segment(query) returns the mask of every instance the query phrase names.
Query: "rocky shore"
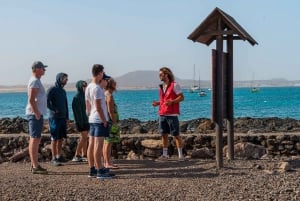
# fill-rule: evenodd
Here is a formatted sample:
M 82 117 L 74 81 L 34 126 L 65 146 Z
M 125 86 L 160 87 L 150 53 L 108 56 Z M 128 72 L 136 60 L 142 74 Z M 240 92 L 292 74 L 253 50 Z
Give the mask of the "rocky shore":
M 288 156 L 296 156 L 300 154 L 300 124 L 299 120 L 291 119 L 267 118 L 256 119 L 252 118 L 237 118 L 234 123 L 235 135 L 234 139 L 235 147 L 235 156 L 247 159 L 258 159 L 265 155 L 273 157 Z M 156 158 L 161 155 L 162 145 L 157 129 L 158 121 L 152 121 L 142 122 L 136 119 L 128 119 L 120 121 L 119 125 L 121 129 L 121 143 L 113 145 L 113 156 L 117 159 L 121 159 L 132 158 L 130 159 Z M 214 125 L 210 119 L 200 118 L 195 120 L 180 122 L 180 128 L 182 135 L 184 144 L 183 151 L 187 158 L 214 159 L 216 146 Z M 0 153 L 0 163 L 8 161 L 14 162 L 21 161 L 29 161 L 28 154 L 28 124 L 26 119 L 18 117 L 12 119 L 8 118 L 0 119 Z M 79 136 L 76 132 L 74 122 L 71 122 L 68 128 L 68 138 L 64 140 L 63 153 L 66 159 L 71 160 L 74 155 Z M 47 161 L 51 160 L 50 138 L 48 125 L 45 121 L 43 135 L 40 147 L 40 160 Z M 176 155 L 177 151 L 171 136 L 169 139 L 169 155 Z M 223 151 L 225 158 L 227 151 L 227 144 L 226 125 L 224 125 L 223 147 Z
M 235 133 L 243 133 L 247 134 L 262 133 L 291 132 L 300 132 L 300 120 L 296 120 L 291 118 L 287 118 L 283 119 L 275 117 L 265 118 L 255 118 L 245 117 L 243 118 L 236 118 L 234 121 L 234 129 Z M 137 119 L 126 119 L 120 121 L 119 125 L 121 129 L 122 134 L 157 134 L 158 132 L 157 128 L 159 123 L 156 121 L 149 121 L 143 122 Z M 184 134 L 198 133 L 205 134 L 210 134 L 215 132 L 214 127 L 214 123 L 210 119 L 204 118 L 192 119 L 194 120 L 184 121 L 180 121 L 180 132 Z M 0 119 L 0 134 L 9 134 L 28 133 L 28 127 L 27 120 L 20 117 L 16 117 L 14 118 L 4 118 Z M 68 133 L 70 134 L 77 133 L 74 123 L 72 120 L 68 128 Z M 44 130 L 45 134 L 49 133 L 48 123 L 45 119 Z M 224 122 L 224 132 L 226 132 L 226 126 Z

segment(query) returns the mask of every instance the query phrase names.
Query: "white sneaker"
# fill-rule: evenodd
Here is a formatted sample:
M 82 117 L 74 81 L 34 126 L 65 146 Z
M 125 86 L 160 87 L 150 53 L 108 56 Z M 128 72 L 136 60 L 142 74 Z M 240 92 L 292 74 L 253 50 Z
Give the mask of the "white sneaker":
M 81 157 L 81 161 L 84 162 L 88 162 L 88 161 L 87 157 Z
M 76 156 L 71 160 L 74 162 L 81 162 L 82 160 L 82 158 L 77 156 Z
M 156 161 L 160 162 L 167 161 L 170 159 L 168 155 L 166 156 L 162 155 L 155 160 Z
M 182 157 L 180 157 L 179 156 L 178 161 L 182 162 L 187 160 L 186 159 L 183 155 Z

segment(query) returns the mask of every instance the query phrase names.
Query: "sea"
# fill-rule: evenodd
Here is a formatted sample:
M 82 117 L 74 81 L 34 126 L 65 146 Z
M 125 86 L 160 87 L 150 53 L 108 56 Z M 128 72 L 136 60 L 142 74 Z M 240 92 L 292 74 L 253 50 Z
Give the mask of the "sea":
M 268 117 L 291 118 L 300 120 L 300 87 L 263 87 L 258 91 L 260 92 L 252 93 L 250 88 L 234 88 L 234 118 L 243 117 L 261 118 Z M 158 116 L 158 107 L 154 107 L 151 105 L 152 101 L 158 99 L 158 89 L 148 89 L 146 90 L 119 90 L 115 92 L 115 100 L 118 106 L 120 119 L 125 119 L 134 118 L 142 121 L 157 120 Z M 190 93 L 187 88 L 182 90 L 185 98 L 180 107 L 181 113 L 179 117 L 180 122 L 200 118 L 211 118 L 212 104 L 211 93 L 213 92 L 208 89 L 205 89 L 207 96 L 201 96 L 197 93 Z M 4 118 L 6 117 L 13 118 L 19 116 L 26 119 L 25 108 L 27 101 L 27 96 L 26 92 L 12 92 L 8 93 L 0 93 L 0 118 Z M 67 92 L 70 115 L 70 119 L 74 120 L 71 105 L 71 104 L 75 91 L 69 91 Z

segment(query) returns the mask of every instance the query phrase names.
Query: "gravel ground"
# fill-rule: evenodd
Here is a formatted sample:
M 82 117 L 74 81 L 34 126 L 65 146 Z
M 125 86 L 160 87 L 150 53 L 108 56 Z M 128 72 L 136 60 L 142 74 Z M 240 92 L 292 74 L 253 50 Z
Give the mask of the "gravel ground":
M 120 165 L 120 169 L 111 171 L 117 175 L 116 178 L 108 180 L 101 180 L 87 177 L 88 168 L 86 163 L 81 163 L 69 162 L 60 167 L 54 167 L 47 162 L 41 165 L 49 170 L 49 175 L 33 175 L 29 170 L 30 163 L 6 163 L 0 164 L 0 173 L 1 183 L 0 200 L 27 200 L 120 200 L 124 201 L 157 200 L 179 200 L 183 201 L 194 200 L 213 201 L 221 200 L 300 200 L 300 168 L 294 167 L 292 171 L 284 172 L 279 172 L 276 168 L 280 160 L 235 160 L 231 162 L 224 161 L 224 168 L 217 170 L 215 160 L 206 160 L 192 159 L 188 161 L 180 162 L 174 160 L 166 162 L 158 162 L 146 160 L 117 160 L 114 162 Z

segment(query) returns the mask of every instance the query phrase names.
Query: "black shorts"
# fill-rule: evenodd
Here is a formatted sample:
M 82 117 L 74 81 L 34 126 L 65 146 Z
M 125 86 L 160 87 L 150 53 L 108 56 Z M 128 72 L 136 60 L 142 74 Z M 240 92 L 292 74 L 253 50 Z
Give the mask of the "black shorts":
M 89 131 L 89 123 L 84 124 L 82 125 L 78 125 L 80 124 L 76 123 L 76 128 L 78 132 L 87 131 Z

